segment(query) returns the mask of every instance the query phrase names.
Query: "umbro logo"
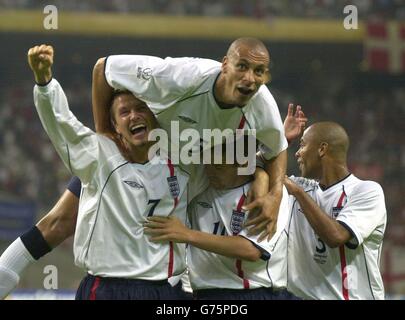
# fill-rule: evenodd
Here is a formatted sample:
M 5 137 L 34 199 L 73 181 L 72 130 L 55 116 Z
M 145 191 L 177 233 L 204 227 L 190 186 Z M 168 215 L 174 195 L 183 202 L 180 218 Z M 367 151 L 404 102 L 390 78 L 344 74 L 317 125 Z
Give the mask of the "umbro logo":
M 204 208 L 205 208 L 209 209 L 212 208 L 212 205 L 208 203 L 204 202 L 198 202 L 196 203 Z
M 198 122 L 188 117 L 182 116 L 179 115 L 178 118 L 179 118 L 185 122 L 188 123 L 192 124 L 196 124 Z
M 145 187 L 144 186 L 134 181 L 124 181 L 124 183 L 125 183 L 132 187 L 137 189 L 141 189 Z

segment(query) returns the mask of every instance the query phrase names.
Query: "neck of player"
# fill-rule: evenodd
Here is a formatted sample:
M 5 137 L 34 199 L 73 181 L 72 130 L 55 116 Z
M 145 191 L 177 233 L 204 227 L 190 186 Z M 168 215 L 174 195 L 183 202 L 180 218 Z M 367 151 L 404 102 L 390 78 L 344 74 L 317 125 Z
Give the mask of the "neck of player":
M 326 188 L 342 180 L 350 174 L 346 164 L 341 164 L 337 163 L 331 166 L 323 166 L 322 169 L 322 175 L 319 183 L 324 187 Z

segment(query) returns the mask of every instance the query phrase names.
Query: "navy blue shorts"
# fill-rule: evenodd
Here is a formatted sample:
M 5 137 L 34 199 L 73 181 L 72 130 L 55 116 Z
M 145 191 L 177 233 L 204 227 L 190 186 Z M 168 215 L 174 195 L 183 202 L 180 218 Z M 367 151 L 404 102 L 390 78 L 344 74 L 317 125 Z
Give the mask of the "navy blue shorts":
M 173 288 L 166 280 L 159 281 L 155 281 L 132 279 L 110 278 L 97 277 L 88 274 L 81 282 L 76 294 L 75 300 L 179 300 L 188 299 L 186 294 L 182 289 L 181 281 Z
M 195 299 L 200 300 L 293 300 L 298 299 L 286 290 L 287 289 L 274 290 L 271 288 L 260 287 L 262 288 L 250 289 L 209 289 L 195 290 L 194 295 Z

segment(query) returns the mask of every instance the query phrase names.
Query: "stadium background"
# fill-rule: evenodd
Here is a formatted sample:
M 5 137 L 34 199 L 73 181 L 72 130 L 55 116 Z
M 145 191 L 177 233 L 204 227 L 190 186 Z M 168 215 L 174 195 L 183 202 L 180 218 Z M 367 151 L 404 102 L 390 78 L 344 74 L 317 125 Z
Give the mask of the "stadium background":
M 402 52 L 403 64 L 391 71 L 381 61 L 374 65 L 367 50 L 370 39 L 368 26 L 372 23 L 398 26 L 405 21 L 405 4 L 398 0 L 355 0 L 351 1 L 325 0 L 285 1 L 279 0 L 227 1 L 167 0 L 63 1 L 0 0 L 0 151 L 0 251 L 51 208 L 65 188 L 70 175 L 59 159 L 42 128 L 33 106 L 32 93 L 33 79 L 26 62 L 26 52 L 32 45 L 46 43 L 53 45 L 56 52 L 54 75 L 64 87 L 72 110 L 83 123 L 93 128 L 90 94 L 92 68 L 98 57 L 114 54 L 143 54 L 161 56 L 194 56 L 220 60 L 232 40 L 241 36 L 253 36 L 261 38 L 270 49 L 272 81 L 269 86 L 278 103 L 281 114 L 285 116 L 288 102 L 301 104 L 311 123 L 320 120 L 333 120 L 343 124 L 352 140 L 349 162 L 350 170 L 360 177 L 381 182 L 385 192 L 388 217 L 382 260 L 382 268 L 387 293 L 390 298 L 403 298 L 405 294 L 405 181 L 404 177 L 405 151 L 403 136 L 405 125 L 405 47 Z M 58 248 L 30 267 L 22 278 L 19 287 L 21 295 L 15 294 L 10 298 L 56 298 L 51 291 L 35 291 L 43 289 L 44 266 L 55 265 L 58 271 L 58 288 L 68 296 L 78 285 L 84 273 L 73 265 L 71 238 Z M 356 5 L 360 20 L 357 30 L 347 30 L 342 26 L 345 15 L 342 10 L 347 4 Z M 58 30 L 45 30 L 43 26 L 43 8 L 50 3 L 58 8 Z M 396 40 L 384 48 L 388 52 L 396 45 L 405 45 L 405 27 Z M 294 158 L 295 144 L 289 155 L 289 173 L 298 173 Z

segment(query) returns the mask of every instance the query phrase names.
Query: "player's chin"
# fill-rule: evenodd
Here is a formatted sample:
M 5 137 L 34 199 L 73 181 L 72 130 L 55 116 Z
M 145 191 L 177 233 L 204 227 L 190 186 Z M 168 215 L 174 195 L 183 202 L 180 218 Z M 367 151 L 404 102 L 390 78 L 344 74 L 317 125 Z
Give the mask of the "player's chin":
M 240 94 L 237 100 L 238 100 L 236 104 L 241 107 L 245 106 L 249 101 L 252 98 L 253 94 L 246 95 Z
M 132 141 L 131 141 L 133 145 L 133 146 L 137 147 L 141 147 L 145 146 L 148 142 L 147 139 L 132 139 Z

